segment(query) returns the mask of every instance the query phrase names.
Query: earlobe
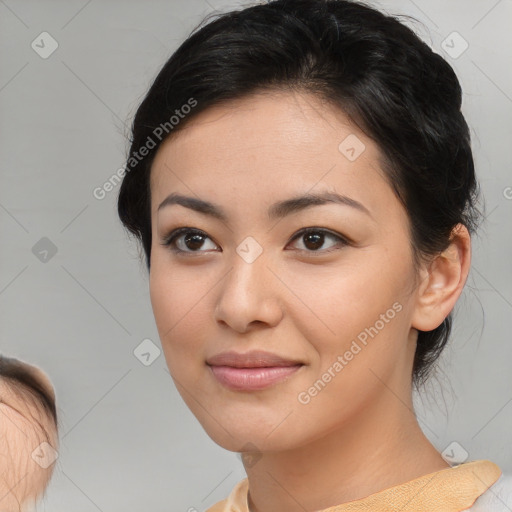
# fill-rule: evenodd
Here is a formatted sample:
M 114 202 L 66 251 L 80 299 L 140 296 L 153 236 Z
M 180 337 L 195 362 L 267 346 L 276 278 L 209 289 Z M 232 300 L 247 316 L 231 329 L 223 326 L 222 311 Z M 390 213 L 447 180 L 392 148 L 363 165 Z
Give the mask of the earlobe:
M 431 331 L 439 326 L 452 310 L 461 294 L 469 272 L 471 257 L 471 242 L 469 233 L 465 225 L 459 224 L 452 231 L 450 245 L 440 254 L 433 259 L 427 268 L 422 268 L 420 284 L 417 291 L 417 300 L 414 313 L 411 322 L 411 326 L 421 331 Z

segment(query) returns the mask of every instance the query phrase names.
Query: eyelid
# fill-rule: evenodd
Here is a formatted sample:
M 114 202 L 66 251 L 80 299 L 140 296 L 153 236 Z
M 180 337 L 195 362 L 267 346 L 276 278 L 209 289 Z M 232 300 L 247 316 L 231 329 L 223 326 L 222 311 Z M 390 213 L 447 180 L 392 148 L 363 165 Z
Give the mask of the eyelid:
M 190 233 L 199 234 L 204 236 L 213 240 L 207 233 L 197 228 L 193 228 L 184 226 L 184 227 L 178 228 L 172 231 L 162 239 L 161 245 L 165 246 L 169 246 L 181 235 L 185 233 Z M 182 252 L 188 252 L 193 253 L 193 251 L 181 251 Z M 180 252 L 178 249 L 177 252 Z
M 329 235 L 335 238 L 339 239 L 346 244 L 352 244 L 354 243 L 350 238 L 335 231 L 330 230 L 330 229 L 318 226 L 313 226 L 309 227 L 303 228 L 296 233 L 294 235 L 290 240 L 291 242 L 300 236 L 307 234 L 311 232 L 315 233 L 320 232 L 326 235 Z
M 331 252 L 339 249 L 339 244 L 342 247 L 355 245 L 354 241 L 348 237 L 324 227 L 316 226 L 310 226 L 301 229 L 292 235 L 287 245 L 304 235 L 310 233 L 321 233 L 332 237 L 338 239 L 338 247 L 314 251 L 312 250 L 298 249 L 299 252 L 307 254 L 311 256 L 318 256 L 325 255 Z M 201 235 L 211 240 L 218 245 L 207 233 L 200 229 L 184 226 L 173 230 L 162 239 L 161 245 L 168 247 L 174 252 L 179 254 L 196 255 L 210 251 L 187 251 L 179 249 L 173 245 L 174 241 L 185 233 L 192 233 Z

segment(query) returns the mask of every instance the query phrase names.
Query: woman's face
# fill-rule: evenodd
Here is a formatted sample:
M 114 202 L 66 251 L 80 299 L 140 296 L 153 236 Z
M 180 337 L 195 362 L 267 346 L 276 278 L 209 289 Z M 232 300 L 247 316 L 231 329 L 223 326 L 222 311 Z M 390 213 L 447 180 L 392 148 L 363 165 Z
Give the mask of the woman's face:
M 185 402 L 214 441 L 229 450 L 238 451 L 249 442 L 261 451 L 287 449 L 305 444 L 354 421 L 386 392 L 410 388 L 416 333 L 411 327 L 415 308 L 415 281 L 407 215 L 380 171 L 378 147 L 337 110 L 312 95 L 285 92 L 251 97 L 207 110 L 159 147 L 151 172 L 152 239 L 150 279 L 151 301 L 168 368 Z M 252 351 L 265 351 L 285 360 L 285 368 L 235 369 L 233 361 L 217 359 L 217 365 L 209 365 L 214 357 L 229 351 L 242 356 Z M 171 193 L 214 204 L 197 208 L 171 201 L 159 207 Z M 322 197 L 330 193 L 330 200 L 288 202 L 300 196 Z M 170 234 L 181 227 L 193 232 L 180 233 L 169 246 L 164 245 Z M 256 363 L 275 367 L 277 363 L 256 357 Z M 315 228 L 308 235 L 300 232 L 305 228 Z M 335 193 L 344 199 L 334 201 Z

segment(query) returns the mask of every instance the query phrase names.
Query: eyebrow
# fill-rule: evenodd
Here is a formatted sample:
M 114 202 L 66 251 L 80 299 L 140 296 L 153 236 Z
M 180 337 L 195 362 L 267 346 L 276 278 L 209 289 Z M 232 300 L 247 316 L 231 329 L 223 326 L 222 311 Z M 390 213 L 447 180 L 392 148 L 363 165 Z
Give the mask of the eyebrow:
M 332 203 L 351 207 L 360 211 L 373 218 L 369 210 L 361 203 L 347 196 L 332 192 L 327 191 L 318 193 L 308 193 L 304 195 L 294 197 L 271 205 L 268 211 L 268 216 L 270 220 L 280 219 L 291 214 L 301 211 L 314 206 Z M 221 207 L 210 202 L 198 198 L 172 193 L 163 200 L 157 208 L 157 212 L 168 206 L 176 204 L 193 210 L 200 213 L 228 223 L 228 216 Z

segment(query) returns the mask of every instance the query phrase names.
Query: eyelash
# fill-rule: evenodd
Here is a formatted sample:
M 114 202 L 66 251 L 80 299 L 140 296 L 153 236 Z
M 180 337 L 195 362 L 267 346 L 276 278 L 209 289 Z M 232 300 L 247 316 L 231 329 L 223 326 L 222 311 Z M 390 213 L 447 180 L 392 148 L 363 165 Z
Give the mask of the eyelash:
M 207 251 L 185 251 L 177 248 L 174 243 L 182 234 L 196 234 L 212 239 L 204 232 L 195 228 L 183 227 L 175 230 L 165 237 L 160 244 L 168 248 L 175 253 L 195 255 Z M 342 247 L 348 246 L 352 243 L 349 239 L 324 228 L 310 227 L 301 230 L 291 238 L 290 242 L 294 241 L 302 236 L 313 233 L 327 235 L 338 240 L 338 244 Z M 335 247 L 325 250 L 316 250 L 298 249 L 302 252 L 312 256 L 320 255 L 324 255 L 338 249 Z

